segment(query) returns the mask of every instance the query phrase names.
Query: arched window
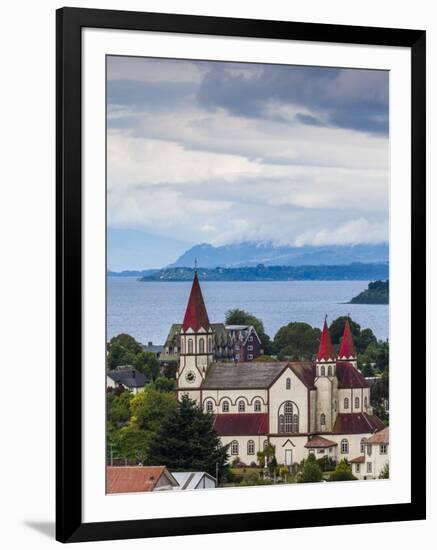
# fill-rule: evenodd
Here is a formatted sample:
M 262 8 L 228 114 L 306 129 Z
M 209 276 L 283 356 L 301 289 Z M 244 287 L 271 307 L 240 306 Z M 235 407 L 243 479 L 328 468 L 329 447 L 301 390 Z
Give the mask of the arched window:
M 321 376 L 325 376 L 325 366 L 322 366 L 320 370 L 321 374 Z
M 297 433 L 299 430 L 299 412 L 297 407 L 292 401 L 287 401 L 282 404 L 279 410 L 278 419 L 278 429 L 279 433 Z
M 364 454 L 365 450 L 365 444 L 366 438 L 362 438 L 360 442 L 360 453 L 363 454 Z
M 224 402 L 223 400 L 222 407 L 222 412 L 229 412 L 229 401 L 225 400 Z
M 349 409 L 349 400 L 346 396 L 346 398 L 344 398 L 344 408 L 345 410 Z
M 291 387 L 291 380 L 292 379 L 288 378 L 286 380 L 286 388 L 288 391 Z
M 344 454 L 348 454 L 349 452 L 349 444 L 347 439 L 342 439 L 341 442 L 341 453 Z
M 239 446 L 238 441 L 234 440 L 231 444 L 231 454 L 234 455 L 238 455 L 239 453 Z
M 257 412 L 261 412 L 261 401 L 259 400 L 255 400 L 254 405 L 254 411 Z
M 334 400 L 334 412 L 337 412 L 337 402 L 338 401 Z
M 238 403 L 238 412 L 245 412 L 245 402 L 242 400 L 241 399 Z
M 185 352 L 185 340 L 183 337 L 181 340 L 181 353 L 184 354 Z
M 213 406 L 213 402 L 209 400 L 206 403 L 206 410 L 208 413 L 212 413 L 214 408 Z
M 255 444 L 253 440 L 249 440 L 247 444 L 247 454 L 250 455 L 254 455 L 255 453 Z
M 269 443 L 267 439 L 265 440 L 264 440 L 263 444 L 263 448 L 264 450 L 268 447 Z
M 205 343 L 203 338 L 202 337 L 199 341 L 199 353 L 202 354 L 205 352 Z
M 364 397 L 364 408 L 367 409 L 368 405 L 368 401 L 367 397 L 368 396 Z
M 193 352 L 193 341 L 190 337 L 190 339 L 188 339 L 188 354 L 192 354 Z
M 323 426 L 326 424 L 326 416 L 323 412 L 320 417 L 320 425 Z
M 359 409 L 360 405 L 360 402 L 359 397 L 355 397 L 355 401 L 354 403 L 355 409 Z
M 331 364 L 329 367 L 328 365 L 328 376 L 331 377 L 333 373 Z

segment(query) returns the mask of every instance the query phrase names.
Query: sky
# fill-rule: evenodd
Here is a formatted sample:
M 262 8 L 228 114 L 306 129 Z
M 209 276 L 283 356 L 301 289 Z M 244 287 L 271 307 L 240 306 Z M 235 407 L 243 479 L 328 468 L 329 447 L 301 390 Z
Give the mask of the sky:
M 215 246 L 251 241 L 297 246 L 388 242 L 389 152 L 388 119 L 388 72 L 368 70 L 109 56 L 107 60 L 107 118 L 108 268 L 114 270 L 155 268 L 167 265 L 194 244 L 209 243 Z

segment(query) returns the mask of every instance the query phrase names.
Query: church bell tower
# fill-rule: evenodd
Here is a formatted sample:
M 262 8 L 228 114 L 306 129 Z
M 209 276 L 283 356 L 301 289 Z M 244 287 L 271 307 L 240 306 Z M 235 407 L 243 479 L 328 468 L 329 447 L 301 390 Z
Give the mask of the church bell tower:
M 200 286 L 196 268 L 188 302 L 180 332 L 180 361 L 178 371 L 178 388 L 187 390 L 199 388 L 209 366 L 213 360 L 213 331 L 209 321 Z

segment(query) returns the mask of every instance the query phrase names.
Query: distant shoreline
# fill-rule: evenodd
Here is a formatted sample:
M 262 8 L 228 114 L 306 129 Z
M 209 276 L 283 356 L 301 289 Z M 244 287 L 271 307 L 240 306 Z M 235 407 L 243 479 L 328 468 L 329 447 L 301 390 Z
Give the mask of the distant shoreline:
M 381 263 L 370 264 L 358 263 L 346 265 L 320 265 L 298 266 L 266 266 L 262 264 L 255 267 L 249 267 L 227 268 L 223 267 L 211 268 L 198 268 L 197 271 L 200 279 L 205 282 L 215 281 L 226 282 L 263 282 L 286 281 L 373 281 L 388 278 L 389 264 Z M 129 271 L 115 273 L 108 271 L 108 277 L 133 277 L 142 282 L 183 282 L 192 281 L 194 274 L 194 268 L 185 267 L 179 268 L 172 267 L 159 270 Z

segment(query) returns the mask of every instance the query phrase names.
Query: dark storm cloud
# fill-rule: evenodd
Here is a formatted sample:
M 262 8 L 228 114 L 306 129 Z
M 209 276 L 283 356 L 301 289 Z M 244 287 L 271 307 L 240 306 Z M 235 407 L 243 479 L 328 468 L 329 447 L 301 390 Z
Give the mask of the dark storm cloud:
M 108 80 L 107 89 L 107 93 L 108 105 L 114 105 L 125 106 L 131 110 L 139 109 L 148 110 L 162 110 L 167 111 L 182 107 L 195 92 L 197 88 L 197 84 L 174 82 L 146 82 L 135 80 Z
M 278 118 L 277 114 L 272 114 L 265 108 L 270 100 L 284 106 L 295 105 L 311 112 L 298 114 L 301 123 L 315 125 L 323 125 L 323 120 L 330 126 L 386 134 L 388 130 L 388 72 L 353 69 L 333 69 L 333 68 L 245 65 L 248 69 L 245 74 L 230 70 L 228 65 L 211 65 L 211 69 L 205 76 L 198 90 L 199 103 L 210 109 L 223 108 L 229 112 L 241 116 L 261 118 Z

